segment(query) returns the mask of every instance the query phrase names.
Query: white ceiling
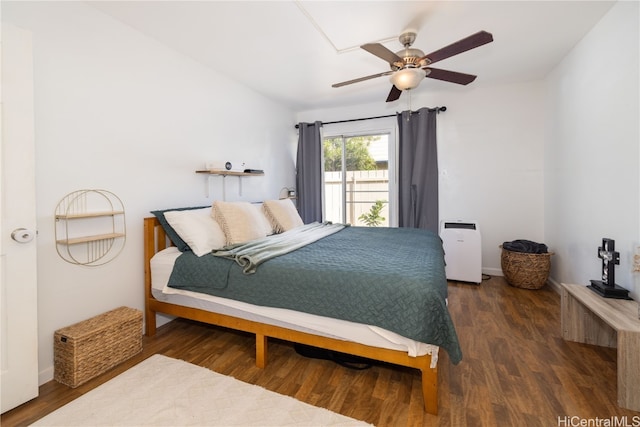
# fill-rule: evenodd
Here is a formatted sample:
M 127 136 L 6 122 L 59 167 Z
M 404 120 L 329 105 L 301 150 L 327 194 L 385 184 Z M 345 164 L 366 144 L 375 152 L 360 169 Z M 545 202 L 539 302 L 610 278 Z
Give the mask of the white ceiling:
M 247 86 L 298 111 L 372 102 L 384 102 L 391 86 L 386 76 L 340 88 L 332 88 L 331 84 L 389 70 L 387 62 L 359 48 L 363 43 L 380 42 L 394 52 L 402 49 L 397 37 L 407 28 L 415 28 L 419 34 L 413 46 L 428 53 L 482 30 L 493 33 L 494 42 L 439 62 L 436 67 L 479 76 L 470 86 L 481 86 L 543 79 L 613 5 L 613 1 L 255 1 L 93 1 L 87 3 L 162 43 Z M 415 91 L 464 91 L 470 88 L 426 78 Z

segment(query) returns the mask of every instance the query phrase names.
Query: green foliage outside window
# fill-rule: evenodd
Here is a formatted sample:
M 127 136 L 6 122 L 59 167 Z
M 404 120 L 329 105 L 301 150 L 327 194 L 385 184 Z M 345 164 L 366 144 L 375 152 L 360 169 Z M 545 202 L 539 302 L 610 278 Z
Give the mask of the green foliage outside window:
M 345 139 L 346 171 L 376 170 L 376 163 L 369 153 L 369 147 L 372 142 L 381 138 L 378 136 L 359 136 L 357 137 L 350 137 Z M 341 136 L 336 138 L 326 138 L 323 143 L 325 163 L 325 172 L 342 171 L 342 155 Z
M 377 227 L 385 221 L 385 218 L 381 216 L 381 212 L 384 206 L 385 202 L 381 200 L 377 200 L 374 205 L 372 205 L 369 212 L 359 216 L 358 219 L 363 222 L 370 227 Z

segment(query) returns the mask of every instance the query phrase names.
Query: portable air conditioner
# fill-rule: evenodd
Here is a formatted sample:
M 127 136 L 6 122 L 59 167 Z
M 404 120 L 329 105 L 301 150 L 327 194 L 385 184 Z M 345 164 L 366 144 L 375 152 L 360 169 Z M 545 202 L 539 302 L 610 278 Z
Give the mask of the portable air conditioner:
M 459 220 L 441 221 L 440 226 L 440 236 L 443 242 L 446 266 L 445 269 L 447 279 L 452 280 L 468 282 L 479 284 L 482 282 L 482 264 L 481 237 L 478 222 L 466 222 Z

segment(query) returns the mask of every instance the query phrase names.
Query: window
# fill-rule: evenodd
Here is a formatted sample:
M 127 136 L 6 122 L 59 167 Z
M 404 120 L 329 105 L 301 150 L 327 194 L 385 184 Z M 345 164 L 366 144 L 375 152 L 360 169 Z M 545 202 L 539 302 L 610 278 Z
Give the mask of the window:
M 395 212 L 395 191 L 391 191 L 389 176 L 393 176 L 393 167 L 390 168 L 390 154 L 395 152 L 395 141 L 390 132 L 371 132 L 351 135 L 338 135 L 326 136 L 323 140 L 324 170 L 324 218 L 329 221 L 361 226 L 388 226 L 397 224 Z

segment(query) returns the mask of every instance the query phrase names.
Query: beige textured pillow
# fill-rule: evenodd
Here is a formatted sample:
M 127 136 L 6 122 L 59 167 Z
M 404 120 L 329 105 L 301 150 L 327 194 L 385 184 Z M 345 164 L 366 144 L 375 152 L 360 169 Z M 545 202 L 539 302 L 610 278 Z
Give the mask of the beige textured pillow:
M 250 202 L 232 202 L 214 201 L 211 215 L 220 226 L 225 234 L 227 245 L 242 243 L 264 237 L 267 235 L 262 221 L 260 217 L 260 213 Z
M 263 209 L 273 228 L 276 233 L 281 233 L 287 231 L 304 224 L 296 208 L 290 199 L 283 199 L 281 200 L 268 200 L 263 203 Z

